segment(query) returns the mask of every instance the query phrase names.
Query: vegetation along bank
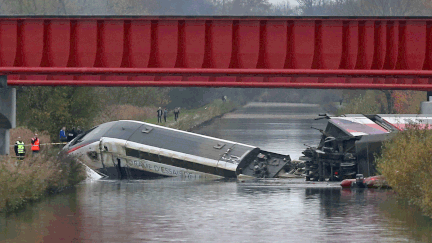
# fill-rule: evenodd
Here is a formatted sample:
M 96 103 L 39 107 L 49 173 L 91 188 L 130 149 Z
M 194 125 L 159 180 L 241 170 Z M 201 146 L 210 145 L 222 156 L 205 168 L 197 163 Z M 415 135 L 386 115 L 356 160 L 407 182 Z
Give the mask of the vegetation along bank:
M 422 210 L 423 214 L 432 217 L 432 165 L 431 161 L 432 149 L 432 130 L 423 128 L 415 124 L 411 124 L 407 130 L 400 132 L 392 139 L 384 143 L 382 153 L 376 160 L 378 170 L 386 179 L 388 183 L 393 189 L 401 200 L 418 207 Z
M 23 160 L 19 160 L 14 157 L 6 156 L 0 156 L 0 212 L 8 212 L 17 210 L 29 202 L 35 201 L 49 194 L 55 193 L 77 184 L 85 179 L 85 172 L 83 166 L 70 158 L 59 158 L 46 150 L 34 157 L 27 157 Z
M 238 107 L 239 105 L 232 101 L 228 101 L 224 102 L 221 100 L 216 100 L 202 107 L 196 109 L 184 110 L 180 110 L 179 118 L 176 122 L 174 119 L 174 115 L 170 113 L 167 117 L 167 122 L 157 123 L 157 118 L 153 118 L 145 120 L 145 122 L 161 125 L 181 130 L 190 131 L 194 128 L 198 126 L 224 114 L 232 111 Z

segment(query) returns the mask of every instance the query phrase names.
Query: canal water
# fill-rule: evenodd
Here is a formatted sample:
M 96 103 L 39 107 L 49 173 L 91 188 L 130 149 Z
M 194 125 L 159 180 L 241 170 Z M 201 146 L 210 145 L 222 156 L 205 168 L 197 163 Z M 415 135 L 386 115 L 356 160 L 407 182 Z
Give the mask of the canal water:
M 82 184 L 76 188 L 33 204 L 14 214 L 0 216 L 0 242 L 432 242 L 432 220 L 423 216 L 415 209 L 397 203 L 392 191 L 363 189 L 351 190 L 341 190 L 338 183 L 318 182 L 306 182 L 302 179 L 272 179 L 242 183 L 234 181 L 192 181 L 168 178 L 155 180 L 129 181 L 101 181 Z M 322 120 L 313 120 L 321 111 L 319 107 L 311 105 L 261 104 L 253 103 L 235 112 L 228 114 L 205 127 L 198 128 L 195 132 L 258 146 L 269 151 L 288 154 L 295 160 L 300 156 L 305 144 L 316 144 L 320 136 L 319 132 L 309 128 L 325 125 Z

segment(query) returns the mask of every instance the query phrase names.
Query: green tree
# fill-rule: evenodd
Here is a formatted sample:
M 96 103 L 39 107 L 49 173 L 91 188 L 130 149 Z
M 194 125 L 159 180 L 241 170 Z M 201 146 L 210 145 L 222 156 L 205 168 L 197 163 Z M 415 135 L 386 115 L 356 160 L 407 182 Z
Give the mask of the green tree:
M 23 87 L 18 89 L 17 102 L 17 120 L 19 125 L 28 127 L 31 129 L 41 131 L 48 131 L 54 141 L 57 139 L 59 130 L 64 126 L 70 127 L 77 126 L 87 127 L 95 116 L 100 107 L 92 88 L 82 87 Z
M 94 92 L 102 106 L 102 108 L 113 105 L 121 105 L 128 104 L 141 107 L 146 106 L 155 106 L 166 105 L 170 101 L 168 97 L 168 93 L 171 88 L 144 87 L 109 87 L 111 88 L 103 87 L 97 87 Z

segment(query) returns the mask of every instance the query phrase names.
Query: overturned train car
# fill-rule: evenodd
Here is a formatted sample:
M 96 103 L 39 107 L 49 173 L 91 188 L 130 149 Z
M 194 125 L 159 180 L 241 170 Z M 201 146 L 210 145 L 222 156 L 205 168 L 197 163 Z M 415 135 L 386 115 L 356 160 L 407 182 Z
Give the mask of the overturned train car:
M 141 179 L 159 177 L 180 177 L 198 179 L 236 178 L 238 176 L 255 178 L 275 178 L 282 168 L 291 161 L 289 155 L 283 155 L 261 150 L 257 147 L 164 127 L 137 121 L 128 121 L 124 120 L 104 123 L 78 136 L 64 147 L 63 151 L 75 157 L 80 161 L 103 176 L 113 179 Z
M 374 156 L 381 152 L 382 143 L 394 136 L 396 132 L 404 130 L 407 125 L 412 123 L 417 124 L 432 124 L 432 116 L 422 115 L 391 115 L 387 114 L 369 115 L 352 114 L 338 117 L 330 117 L 322 114 L 322 118 L 329 119 L 324 130 L 319 129 L 322 135 L 319 145 L 315 147 L 310 146 L 302 152 L 304 156 L 299 158 L 305 162 L 305 168 L 306 180 L 324 181 L 326 179 L 334 181 L 351 178 L 355 178 L 355 174 L 362 174 L 366 177 L 375 175 L 376 171 L 374 164 Z

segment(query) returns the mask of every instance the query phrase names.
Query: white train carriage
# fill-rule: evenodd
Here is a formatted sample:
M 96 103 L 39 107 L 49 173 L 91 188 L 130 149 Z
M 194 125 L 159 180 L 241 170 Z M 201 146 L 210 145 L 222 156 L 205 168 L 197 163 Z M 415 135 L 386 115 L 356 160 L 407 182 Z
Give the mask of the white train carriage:
M 283 155 L 261 150 L 257 147 L 169 128 L 136 121 L 121 120 L 102 124 L 80 135 L 65 146 L 63 150 L 102 175 L 112 179 L 139 179 L 161 177 L 179 177 L 199 179 L 204 178 L 212 179 L 227 178 L 235 178 L 240 174 L 251 177 L 263 177 L 270 178 L 275 177 L 284 166 L 291 161 L 289 155 Z

